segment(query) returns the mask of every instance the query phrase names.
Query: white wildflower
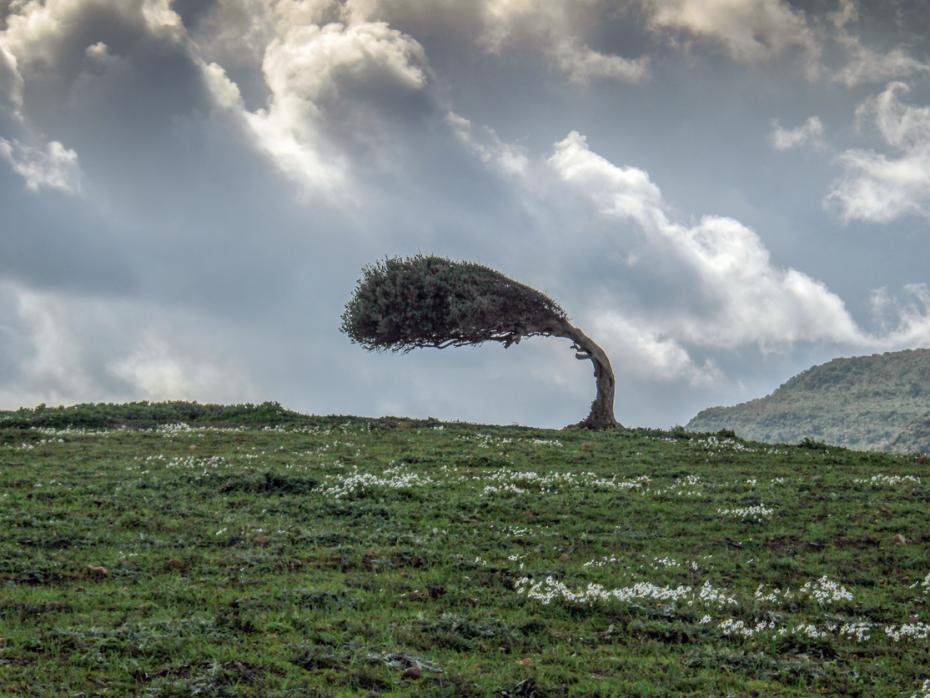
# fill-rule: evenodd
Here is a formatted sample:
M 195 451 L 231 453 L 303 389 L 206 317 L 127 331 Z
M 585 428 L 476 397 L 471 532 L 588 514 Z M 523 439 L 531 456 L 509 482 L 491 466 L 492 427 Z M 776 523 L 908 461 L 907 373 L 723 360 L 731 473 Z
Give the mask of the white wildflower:
M 891 625 L 885 627 L 884 631 L 886 635 L 896 642 L 902 641 L 902 639 L 913 640 L 926 640 L 930 635 L 930 625 L 921 622 L 904 624 L 899 626 Z
M 830 580 L 827 576 L 823 576 L 818 579 L 813 581 L 809 581 L 800 589 L 800 593 L 811 596 L 818 604 L 829 604 L 842 601 L 853 601 L 853 595 L 836 581 Z
M 878 474 L 866 479 L 854 479 L 853 482 L 857 484 L 865 484 L 873 487 L 894 486 L 901 484 L 920 484 L 921 480 L 919 477 L 910 475 L 882 474 Z
M 765 519 L 770 518 L 775 511 L 771 508 L 761 504 L 752 506 L 731 508 L 718 508 L 715 512 L 719 515 L 731 518 L 737 518 L 748 521 L 755 521 L 760 522 Z

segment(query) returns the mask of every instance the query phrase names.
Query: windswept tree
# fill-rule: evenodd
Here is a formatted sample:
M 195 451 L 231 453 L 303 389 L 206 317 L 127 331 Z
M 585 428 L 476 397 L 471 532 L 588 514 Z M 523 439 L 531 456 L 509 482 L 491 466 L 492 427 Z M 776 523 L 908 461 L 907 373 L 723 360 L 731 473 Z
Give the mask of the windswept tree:
M 369 350 L 408 351 L 422 347 L 443 348 L 478 344 L 490 341 L 509 347 L 524 338 L 538 336 L 568 338 L 578 360 L 592 360 L 597 390 L 589 416 L 578 425 L 592 430 L 620 427 L 613 414 L 615 380 L 610 363 L 604 351 L 582 331 L 570 323 L 564 310 L 554 301 L 538 291 L 510 279 L 495 270 L 475 263 L 459 262 L 433 256 L 418 256 L 406 258 L 389 258 L 365 267 L 342 316 L 342 330 L 356 343 Z

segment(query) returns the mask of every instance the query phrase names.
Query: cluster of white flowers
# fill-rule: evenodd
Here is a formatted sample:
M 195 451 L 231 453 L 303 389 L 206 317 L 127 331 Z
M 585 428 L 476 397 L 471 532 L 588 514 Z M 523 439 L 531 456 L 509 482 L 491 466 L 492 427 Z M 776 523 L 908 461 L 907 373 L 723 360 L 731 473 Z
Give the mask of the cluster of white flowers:
M 486 485 L 482 491 L 483 496 L 503 494 L 524 494 L 528 491 L 512 483 L 506 483 L 501 485 Z
M 332 478 L 332 482 L 320 488 L 321 494 L 336 499 L 381 488 L 401 490 L 415 488 L 433 484 L 429 477 L 408 471 L 401 467 L 387 468 L 381 475 L 362 472 L 356 470 L 344 476 L 336 476 Z
M 513 442 L 512 438 L 497 437 L 483 433 L 477 433 L 472 435 L 467 434 L 458 436 L 457 439 L 471 442 L 475 442 L 478 448 L 489 448 L 493 445 L 500 445 L 509 444 Z
M 714 605 L 720 607 L 737 605 L 737 600 L 722 590 L 715 588 L 706 580 L 698 592 L 698 598 L 703 605 Z
M 113 434 L 125 431 L 125 428 L 113 429 L 92 429 L 72 427 L 57 428 L 45 427 L 32 427 L 34 431 L 49 437 L 74 436 L 94 436 L 107 437 Z
M 696 593 L 691 586 L 661 586 L 648 582 L 640 582 L 631 586 L 609 589 L 599 584 L 590 583 L 584 588 L 577 591 L 548 575 L 544 581 L 534 581 L 527 577 L 521 578 L 515 585 L 516 592 L 547 605 L 557 599 L 579 605 L 589 605 L 599 602 L 617 601 L 623 603 L 645 600 L 672 602 L 686 602 L 688 606 L 696 605 L 723 607 L 736 605 L 737 601 L 722 590 L 716 589 L 707 581 Z
M 695 572 L 700 571 L 700 566 L 696 560 L 679 560 L 668 555 L 650 558 L 641 554 L 639 558 L 646 561 L 638 565 L 638 569 L 651 569 L 656 570 L 669 569 L 688 569 Z M 583 563 L 582 568 L 600 568 L 612 565 L 625 564 L 632 569 L 633 560 L 629 557 L 622 557 L 615 554 L 589 560 Z
M 504 529 L 504 533 L 510 537 L 524 537 L 531 534 L 531 530 L 527 527 L 513 526 L 509 526 Z
M 543 474 L 533 471 L 516 471 L 501 468 L 485 475 L 473 475 L 470 479 L 489 482 L 493 485 L 485 487 L 484 494 L 491 494 L 502 492 L 516 492 L 513 488 L 505 488 L 504 484 L 516 485 L 521 492 L 530 485 L 545 493 L 550 493 L 564 487 L 585 487 L 597 489 L 626 490 L 642 489 L 651 479 L 647 476 L 641 476 L 627 480 L 620 480 L 615 477 L 603 478 L 592 472 L 554 472 Z
M 205 472 L 209 469 L 215 470 L 221 467 L 228 467 L 230 463 L 222 456 L 213 455 L 215 456 L 199 457 L 190 456 L 182 457 L 174 457 L 167 460 L 164 465 L 165 469 L 179 469 L 200 470 Z M 143 460 L 147 464 L 153 464 L 159 461 L 165 461 L 165 457 L 162 454 L 157 456 L 148 456 Z
M 865 484 L 873 487 L 892 486 L 903 484 L 921 484 L 921 478 L 912 475 L 878 474 L 867 479 L 861 478 L 852 480 L 857 484 Z
M 785 630 L 782 634 L 788 634 L 789 632 L 797 635 L 801 635 L 811 639 L 824 639 L 827 635 L 827 631 L 819 630 L 815 625 L 808 623 L 802 623 L 789 630 Z
M 525 443 L 534 446 L 564 447 L 564 443 L 557 439 L 534 437 L 526 439 L 517 439 L 506 437 L 497 437 L 483 433 L 478 433 L 471 435 L 461 435 L 457 437 L 458 439 L 472 442 L 476 442 L 477 446 L 481 448 L 489 448 L 495 445 L 500 446 L 515 443 Z M 444 427 L 440 426 L 432 428 L 440 430 Z
M 763 584 L 760 584 L 754 593 L 755 599 L 760 602 L 778 604 L 793 598 L 794 594 L 788 589 L 773 588 L 770 592 L 765 592 Z
M 792 635 L 818 640 L 830 637 L 853 640 L 859 644 L 872 640 L 872 631 L 879 627 L 867 622 L 830 623 L 821 628 L 812 623 L 801 623 L 779 627 L 775 621 L 771 619 L 748 623 L 740 619 L 726 618 L 717 623 L 716 628 L 725 636 L 751 639 L 759 636 L 780 637 Z M 896 642 L 906 639 L 924 640 L 930 637 L 930 626 L 920 623 L 897 626 L 892 625 L 884 627 L 884 634 Z M 701 625 L 708 625 L 714 622 L 710 615 L 704 615 L 697 623 Z
M 674 481 L 668 487 L 651 489 L 648 492 L 653 495 L 658 496 L 666 495 L 681 496 L 703 496 L 704 492 L 700 489 L 704 484 L 700 476 L 689 474 Z
M 693 439 L 689 441 L 690 445 L 712 451 L 732 451 L 750 453 L 756 452 L 756 450 L 748 447 L 738 440 L 730 438 L 720 438 L 715 435 L 711 435 L 701 439 Z
M 717 508 L 716 513 L 721 516 L 759 522 L 771 517 L 775 510 L 762 504 L 744 507 L 728 508 Z
M 179 434 L 192 432 L 196 430 L 188 424 L 183 422 L 175 422 L 156 426 L 153 430 L 155 433 L 166 436 L 175 436 Z
M 923 681 L 921 688 L 918 691 L 918 692 L 912 695 L 911 698 L 930 698 L 930 678 Z
M 849 637 L 854 639 L 858 642 L 867 642 L 871 637 L 872 624 L 865 622 L 850 622 L 842 625 L 839 629 L 839 635 L 843 637 Z
M 615 490 L 640 490 L 651 481 L 651 477 L 644 475 L 635 477 L 628 480 L 619 480 L 615 477 L 609 478 L 600 478 L 593 476 L 593 473 L 589 473 L 589 478 L 584 484 L 596 488 Z
M 802 586 L 800 590 L 801 594 L 810 595 L 818 604 L 830 604 L 842 601 L 852 601 L 853 597 L 852 593 L 835 581 L 831 580 L 826 576 L 822 576 L 816 580 L 809 581 Z
M 624 603 L 641 600 L 669 601 L 675 602 L 686 598 L 692 594 L 692 588 L 688 586 L 658 586 L 648 582 L 641 582 L 629 587 L 607 589 L 600 584 L 590 583 L 583 589 L 574 592 L 565 584 L 549 576 L 545 580 L 537 582 L 525 577 L 516 582 L 515 587 L 517 593 L 524 594 L 529 598 L 548 605 L 554 600 L 559 599 L 578 605 L 589 605 L 599 602 L 618 601 Z
M 759 634 L 773 631 L 776 626 L 774 621 L 760 621 L 753 625 L 750 625 L 741 620 L 736 620 L 729 618 L 721 622 L 717 627 L 725 636 L 737 636 L 747 638 L 751 638 Z
M 908 623 L 897 626 L 891 625 L 885 626 L 884 633 L 894 641 L 897 642 L 903 639 L 912 640 L 926 640 L 930 635 L 930 625 L 922 622 Z

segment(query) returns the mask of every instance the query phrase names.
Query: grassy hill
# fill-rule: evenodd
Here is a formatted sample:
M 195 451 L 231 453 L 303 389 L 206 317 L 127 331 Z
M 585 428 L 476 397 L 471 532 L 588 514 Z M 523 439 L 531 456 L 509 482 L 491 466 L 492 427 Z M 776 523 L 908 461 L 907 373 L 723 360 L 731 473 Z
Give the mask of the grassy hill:
M 796 443 L 806 438 L 851 448 L 903 452 L 930 452 L 930 348 L 859 357 L 836 359 L 808 370 L 791 379 L 769 396 L 730 407 L 714 407 L 700 412 L 686 427 L 691 430 L 702 431 L 732 430 L 741 437 L 772 443 Z
M 715 435 L 639 430 L 605 433 L 299 415 L 274 406 L 139 405 L 23 410 L 0 415 L 0 695 L 201 696 L 493 696 L 924 695 L 930 634 L 930 474 L 925 459 L 824 447 L 777 447 Z

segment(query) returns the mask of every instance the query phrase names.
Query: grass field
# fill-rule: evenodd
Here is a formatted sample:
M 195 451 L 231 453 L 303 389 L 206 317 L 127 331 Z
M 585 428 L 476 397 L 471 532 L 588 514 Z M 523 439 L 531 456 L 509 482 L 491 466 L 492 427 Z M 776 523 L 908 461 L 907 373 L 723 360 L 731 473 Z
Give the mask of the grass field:
M 767 446 L 720 436 L 636 430 L 607 434 L 387 420 L 290 418 L 270 428 L 253 419 L 247 427 L 224 426 L 222 416 L 193 426 L 134 422 L 146 429 L 31 427 L 29 420 L 0 419 L 0 695 L 278 696 L 405 695 L 440 696 L 791 695 L 930 696 L 930 472 L 916 457 L 858 453 L 835 448 Z

